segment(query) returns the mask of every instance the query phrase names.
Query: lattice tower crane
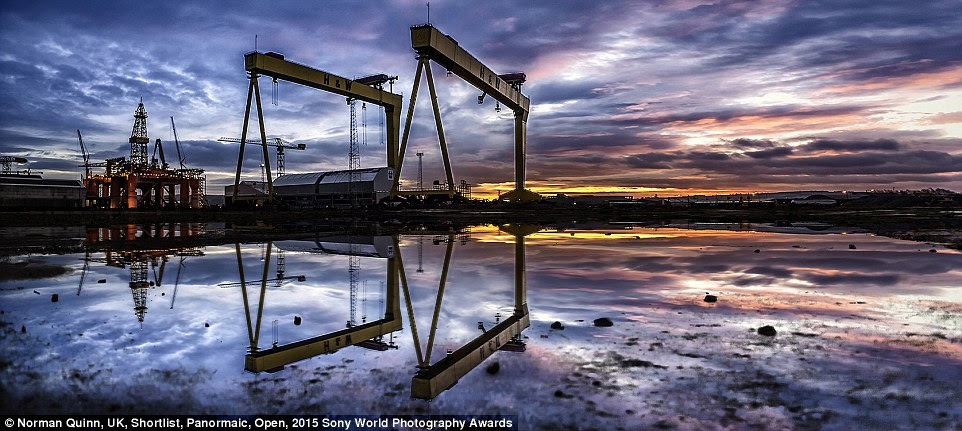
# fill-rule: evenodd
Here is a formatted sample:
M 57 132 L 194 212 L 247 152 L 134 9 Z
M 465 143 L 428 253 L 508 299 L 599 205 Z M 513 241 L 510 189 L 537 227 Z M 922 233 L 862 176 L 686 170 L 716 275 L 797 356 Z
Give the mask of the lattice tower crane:
M 295 144 L 277 137 L 267 138 L 267 145 L 270 146 L 276 147 L 277 163 L 277 169 L 276 176 L 284 175 L 285 171 L 285 154 L 284 149 L 306 150 L 306 144 L 301 143 Z M 241 138 L 221 137 L 217 141 L 221 142 L 238 143 L 244 142 Z M 248 140 L 249 144 L 252 141 Z

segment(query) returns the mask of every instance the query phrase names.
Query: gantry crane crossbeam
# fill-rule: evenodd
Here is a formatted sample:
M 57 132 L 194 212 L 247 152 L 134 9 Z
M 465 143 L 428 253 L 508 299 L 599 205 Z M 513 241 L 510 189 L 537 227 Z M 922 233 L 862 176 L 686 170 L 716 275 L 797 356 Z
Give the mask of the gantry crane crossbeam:
M 524 75 L 517 73 L 510 74 L 503 77 L 494 72 L 460 46 L 454 39 L 430 25 L 411 27 L 412 47 L 420 54 L 426 54 L 434 61 L 451 72 L 497 100 L 508 108 L 515 112 L 521 111 L 523 121 L 527 121 L 530 103 L 529 98 L 521 93 L 512 83 L 524 80 L 517 75 Z M 514 78 L 509 82 L 505 82 L 505 78 Z
M 287 60 L 273 53 L 266 53 L 252 52 L 245 55 L 245 65 L 248 72 L 254 73 L 299 84 L 385 107 L 387 111 L 396 108 L 399 119 L 402 96 L 350 79 Z

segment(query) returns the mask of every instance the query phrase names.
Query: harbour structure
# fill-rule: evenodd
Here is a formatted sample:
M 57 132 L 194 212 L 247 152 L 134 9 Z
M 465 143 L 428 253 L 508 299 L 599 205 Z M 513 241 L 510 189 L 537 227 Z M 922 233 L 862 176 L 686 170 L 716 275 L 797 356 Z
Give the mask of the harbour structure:
M 130 147 L 129 159 L 122 157 L 107 159 L 103 162 L 89 163 L 89 156 L 79 130 L 78 136 L 84 161 L 85 173 L 83 184 L 86 190 L 84 201 L 85 206 L 134 209 L 141 208 L 199 208 L 204 205 L 206 180 L 203 169 L 187 168 L 184 164 L 184 157 L 178 156 L 179 167 L 173 167 L 167 162 L 161 139 L 155 139 L 153 154 L 148 158 L 147 112 L 141 99 L 134 114 L 134 123 L 129 141 Z M 103 167 L 105 172 L 96 174 L 90 172 L 90 167 Z M 175 138 L 178 155 L 180 152 L 179 141 Z

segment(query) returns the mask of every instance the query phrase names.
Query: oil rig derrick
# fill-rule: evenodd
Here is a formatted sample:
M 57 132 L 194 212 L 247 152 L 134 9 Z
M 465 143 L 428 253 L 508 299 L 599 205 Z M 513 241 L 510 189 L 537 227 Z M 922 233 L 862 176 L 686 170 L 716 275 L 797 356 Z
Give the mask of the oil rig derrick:
M 155 139 L 153 157 L 148 158 L 148 146 L 150 142 L 147 130 L 147 112 L 141 99 L 135 111 L 132 131 L 129 139 L 130 149 L 129 161 L 123 157 L 111 158 L 99 163 L 90 163 L 88 152 L 78 129 L 78 136 L 84 160 L 85 174 L 83 182 L 86 190 L 85 205 L 104 208 L 199 208 L 206 203 L 204 170 L 184 167 L 182 156 L 178 156 L 181 167 L 173 170 L 166 161 L 161 140 Z M 89 167 L 104 167 L 103 174 L 94 174 L 89 171 Z
M 133 128 L 129 139 L 130 147 L 130 161 L 133 166 L 142 166 L 147 165 L 147 148 L 149 141 L 147 130 L 147 122 L 146 124 L 147 114 L 144 105 L 141 99 L 135 112 Z

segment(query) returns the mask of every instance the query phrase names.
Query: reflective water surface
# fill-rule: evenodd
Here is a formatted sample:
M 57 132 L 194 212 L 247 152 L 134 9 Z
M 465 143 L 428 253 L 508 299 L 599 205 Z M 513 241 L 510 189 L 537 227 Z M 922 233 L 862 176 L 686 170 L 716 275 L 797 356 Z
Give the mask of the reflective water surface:
M 84 232 L 85 254 L 7 256 L 0 282 L 2 392 L 7 412 L 278 413 L 347 414 L 418 413 L 518 414 L 522 429 L 675 427 L 679 428 L 816 427 L 844 429 L 884 426 L 954 428 L 962 421 L 962 330 L 962 255 L 952 249 L 824 226 L 698 225 L 651 227 L 624 224 L 595 226 L 476 226 L 466 230 L 406 229 L 359 233 L 327 231 L 251 243 L 190 243 L 198 227 L 101 229 Z M 756 329 L 770 324 L 777 335 L 763 336 Z M 594 325 L 599 318 L 611 319 L 612 327 Z

